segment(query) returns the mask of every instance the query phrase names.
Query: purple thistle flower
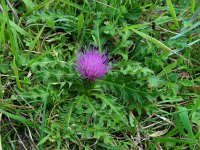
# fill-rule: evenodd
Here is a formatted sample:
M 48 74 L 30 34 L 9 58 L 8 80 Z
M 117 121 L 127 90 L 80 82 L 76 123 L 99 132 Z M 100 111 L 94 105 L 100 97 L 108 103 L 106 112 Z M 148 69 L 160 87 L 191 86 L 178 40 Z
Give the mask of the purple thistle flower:
M 80 72 L 83 77 L 91 80 L 95 80 L 96 78 L 103 77 L 110 69 L 111 68 L 109 64 L 108 63 L 108 58 L 106 54 L 107 52 L 106 50 L 104 54 L 102 54 L 100 53 L 98 49 L 99 48 L 93 47 L 92 50 L 88 51 L 80 52 L 78 53 L 77 62 L 76 67 L 77 65 L 77 70 Z

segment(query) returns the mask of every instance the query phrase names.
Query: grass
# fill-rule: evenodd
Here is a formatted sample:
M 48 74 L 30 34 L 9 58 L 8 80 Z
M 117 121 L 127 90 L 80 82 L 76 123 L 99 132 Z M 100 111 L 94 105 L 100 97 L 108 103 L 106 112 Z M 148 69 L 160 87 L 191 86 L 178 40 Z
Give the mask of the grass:
M 189 3 L 183 0 L 149 1 L 142 0 L 136 1 L 100 0 L 96 1 L 82 0 L 59 0 L 55 1 L 47 0 L 42 1 L 36 0 L 2 0 L 0 4 L 0 134 L 0 150 L 21 149 L 70 149 L 82 149 L 86 150 L 93 149 L 123 150 L 128 149 L 200 149 L 200 76 L 199 21 L 200 1 L 193 0 Z M 102 53 L 107 47 L 112 68 L 103 78 L 91 83 L 81 77 L 75 68 L 78 50 L 90 45 L 96 45 Z

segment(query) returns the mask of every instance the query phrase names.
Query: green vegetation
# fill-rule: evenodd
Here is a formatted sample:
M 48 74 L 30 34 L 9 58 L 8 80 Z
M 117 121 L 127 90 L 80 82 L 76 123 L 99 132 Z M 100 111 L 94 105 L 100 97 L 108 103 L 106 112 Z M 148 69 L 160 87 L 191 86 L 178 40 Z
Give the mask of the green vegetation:
M 82 150 L 97 150 L 160 149 L 199 149 L 200 145 L 200 37 L 200 0 L 153 0 L 149 1 L 143 0 L 1 0 L 0 7 L 0 149 L 4 150 L 19 149 L 32 150 L 41 149 L 52 150 L 57 149 Z M 103 78 L 98 79 L 94 82 L 87 82 L 76 70 L 76 60 L 78 51 L 88 45 L 96 45 L 102 53 L 107 47 L 112 68 Z

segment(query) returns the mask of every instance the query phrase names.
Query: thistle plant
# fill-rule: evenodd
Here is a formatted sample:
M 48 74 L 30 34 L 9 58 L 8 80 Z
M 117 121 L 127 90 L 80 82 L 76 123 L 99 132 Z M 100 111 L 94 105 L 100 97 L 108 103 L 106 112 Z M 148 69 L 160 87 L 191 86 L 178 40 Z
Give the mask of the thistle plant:
M 94 47 L 92 49 L 87 51 L 81 52 L 78 53 L 77 62 L 76 67 L 77 65 L 77 69 L 83 77 L 92 81 L 94 81 L 98 78 L 103 77 L 110 69 L 110 65 L 108 63 L 108 56 L 106 54 L 107 50 L 102 54 L 100 53 L 98 48 Z

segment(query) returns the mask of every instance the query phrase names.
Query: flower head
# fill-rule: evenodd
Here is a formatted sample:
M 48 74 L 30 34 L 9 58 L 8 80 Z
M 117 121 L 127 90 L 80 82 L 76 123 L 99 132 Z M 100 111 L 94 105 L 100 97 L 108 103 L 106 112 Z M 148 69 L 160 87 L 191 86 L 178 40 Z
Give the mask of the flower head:
M 106 52 L 103 54 L 100 53 L 98 49 L 99 48 L 93 47 L 92 50 L 78 53 L 77 62 L 76 67 L 77 65 L 77 70 L 80 72 L 83 77 L 91 80 L 95 80 L 97 78 L 102 77 L 109 71 L 110 67 L 108 64 L 108 58 L 106 54 Z

